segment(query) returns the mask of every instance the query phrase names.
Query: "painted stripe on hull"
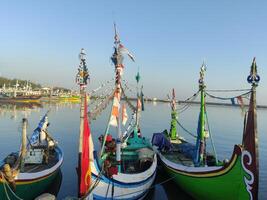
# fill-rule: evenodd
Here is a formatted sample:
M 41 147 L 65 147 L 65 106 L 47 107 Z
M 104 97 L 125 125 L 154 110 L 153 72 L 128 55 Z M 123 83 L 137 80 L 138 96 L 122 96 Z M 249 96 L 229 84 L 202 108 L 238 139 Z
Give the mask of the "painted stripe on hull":
M 41 181 L 45 179 L 46 179 L 51 176 L 56 172 L 57 172 L 61 165 L 62 165 L 63 161 L 63 154 L 62 150 L 58 147 L 56 147 L 56 152 L 57 150 L 59 160 L 56 165 L 55 165 L 51 168 L 40 172 L 32 173 L 19 173 L 19 174 L 16 178 L 15 176 L 15 181 L 17 185 L 31 184 L 37 182 Z M 4 181 L 1 176 L 0 178 L 0 182 L 2 185 Z
M 208 200 L 226 200 L 245 200 L 249 199 L 249 196 L 245 186 L 244 177 L 247 176 L 241 165 L 241 159 L 240 155 L 242 150 L 240 146 L 235 146 L 235 148 L 231 159 L 229 163 L 224 166 L 220 168 L 220 171 L 216 170 L 206 171 L 192 173 L 185 172 L 183 173 L 179 170 L 174 169 L 165 164 L 163 166 L 167 173 L 172 177 L 174 177 L 174 180 L 183 190 L 196 199 L 203 200 L 203 199 Z M 206 167 L 207 169 L 210 167 Z
M 235 146 L 234 152 L 231 159 L 228 164 L 224 165 L 226 166 L 216 167 L 189 167 L 179 164 L 172 162 L 164 157 L 159 151 L 158 154 L 160 158 L 160 159 L 166 167 L 176 173 L 178 173 L 186 176 L 197 177 L 211 177 L 220 176 L 225 174 L 229 172 L 233 167 L 236 163 L 238 157 L 241 153 L 241 147 L 237 146 Z
M 100 181 L 96 188 L 93 191 L 93 197 L 97 199 L 126 199 L 124 200 L 133 199 L 140 199 L 147 194 L 148 191 L 152 185 L 155 179 L 156 173 L 154 173 L 154 175 L 150 178 L 148 182 L 139 186 L 131 187 L 132 186 L 125 187 L 125 185 L 121 186 L 122 185 L 114 185 L 114 194 L 112 198 L 112 181 L 110 184 L 102 181 Z
M 140 173 L 132 174 L 128 174 L 118 173 L 118 175 L 114 175 L 112 180 L 104 176 L 101 177 L 97 187 L 93 190 L 93 194 L 94 198 L 99 199 L 142 199 L 148 191 L 153 183 L 156 176 L 157 157 L 155 154 L 154 161 L 149 169 L 144 172 Z M 100 172 L 99 166 L 97 162 L 96 152 L 95 155 L 95 160 L 91 161 L 92 173 L 93 182 L 96 180 L 97 176 Z M 114 187 L 114 193 L 112 198 L 112 187 Z
M 140 200 L 144 199 L 148 192 L 146 191 L 142 193 L 142 194 L 134 196 L 135 197 L 127 198 L 119 197 L 107 198 L 109 197 L 105 198 L 104 198 L 100 196 L 94 194 L 93 197 L 94 199 L 99 200 L 138 200 L 136 199 Z

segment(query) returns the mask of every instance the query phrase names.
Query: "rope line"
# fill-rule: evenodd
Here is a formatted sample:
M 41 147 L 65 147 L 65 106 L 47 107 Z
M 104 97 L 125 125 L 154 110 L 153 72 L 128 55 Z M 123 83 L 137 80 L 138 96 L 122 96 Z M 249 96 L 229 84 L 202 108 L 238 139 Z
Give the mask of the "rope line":
M 183 102 L 185 102 L 190 101 L 187 103 L 182 107 L 178 109 L 178 111 L 179 109 L 178 114 L 180 114 L 184 112 L 192 105 L 192 101 L 193 101 L 198 97 L 199 91 L 197 92 L 190 97 L 188 98 Z
M 3 183 L 6 195 L 6 196 L 8 199 L 9 200 L 10 200 L 7 189 L 6 190 L 6 185 L 7 187 L 11 193 L 15 198 L 19 200 L 23 200 L 23 199 L 17 196 L 10 187 L 6 179 L 5 180 L 5 176 L 1 170 L 0 172 L 2 177 L 4 181 Z
M 224 89 L 213 89 L 215 90 L 210 89 L 212 90 L 207 90 L 205 91 L 212 92 L 230 92 L 245 91 L 249 91 L 252 89 L 234 89 L 232 90 L 228 89 L 230 90 Z
M 107 85 L 113 81 L 114 81 L 114 78 L 112 78 L 112 79 L 104 83 L 103 83 L 97 88 L 93 90 L 92 91 L 90 94 L 91 97 L 91 94 L 95 93 L 99 90 Z
M 251 91 L 235 96 L 231 97 L 221 97 L 213 95 L 210 94 L 206 92 L 206 96 L 207 95 L 212 98 L 223 100 L 228 100 L 242 96 L 245 96 L 251 93 Z
M 111 94 L 109 95 L 104 99 L 97 105 L 92 109 L 92 111 L 88 113 L 90 118 L 90 119 L 94 119 L 95 118 L 105 110 L 105 109 L 111 101 L 112 100 L 114 95 L 115 89 L 111 92 Z
M 185 128 L 177 119 L 176 120 L 178 124 L 184 131 L 190 135 L 195 138 L 197 138 L 197 136 L 192 133 Z
M 136 107 L 131 103 L 129 99 L 126 95 L 124 89 L 121 87 L 122 94 L 125 99 L 126 102 L 132 111 L 135 112 L 136 111 Z

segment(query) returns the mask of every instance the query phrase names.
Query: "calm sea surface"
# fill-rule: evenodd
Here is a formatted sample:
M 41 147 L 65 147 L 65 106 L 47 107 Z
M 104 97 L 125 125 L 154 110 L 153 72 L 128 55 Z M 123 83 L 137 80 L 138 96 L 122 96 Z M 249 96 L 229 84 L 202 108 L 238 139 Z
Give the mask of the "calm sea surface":
M 62 199 L 67 196 L 76 196 L 77 192 L 77 180 L 76 173 L 78 146 L 79 122 L 79 104 L 73 104 L 65 103 L 61 104 L 45 104 L 40 107 L 27 108 L 18 106 L 0 106 L 0 158 L 2 159 L 11 152 L 19 150 L 21 139 L 21 119 L 26 116 L 29 122 L 28 134 L 32 133 L 40 119 L 48 109 L 50 110 L 49 117 L 50 124 L 49 131 L 54 137 L 62 148 L 64 152 L 64 163 L 62 167 L 62 183 L 58 195 L 58 199 Z M 236 107 L 210 106 L 208 109 L 209 124 L 219 159 L 230 159 L 233 149 L 234 144 L 241 144 L 243 125 L 243 116 L 240 108 Z M 162 131 L 169 128 L 170 116 L 170 109 L 168 104 L 160 103 L 154 104 L 150 103 L 146 105 L 145 110 L 142 114 L 141 123 L 142 135 L 151 138 L 153 133 Z M 267 109 L 258 109 L 258 123 L 260 163 L 260 178 L 259 199 L 267 199 L 267 125 L 266 121 L 267 117 Z M 155 185 L 151 190 L 147 198 L 156 200 L 173 199 L 190 199 L 190 197 L 180 191 L 174 183 L 170 181 L 166 182 L 167 177 L 161 171 L 158 175 Z M 190 131 L 195 134 L 197 127 L 197 122 L 199 106 L 194 105 L 185 112 L 181 113 L 178 120 Z M 107 123 L 109 108 L 107 108 L 105 112 L 94 121 L 92 120 L 91 129 L 95 142 L 95 146 L 100 147 L 96 139 L 99 135 L 104 133 Z M 179 128 L 179 134 L 188 140 L 194 142 L 192 137 Z M 209 144 L 207 148 L 211 148 Z

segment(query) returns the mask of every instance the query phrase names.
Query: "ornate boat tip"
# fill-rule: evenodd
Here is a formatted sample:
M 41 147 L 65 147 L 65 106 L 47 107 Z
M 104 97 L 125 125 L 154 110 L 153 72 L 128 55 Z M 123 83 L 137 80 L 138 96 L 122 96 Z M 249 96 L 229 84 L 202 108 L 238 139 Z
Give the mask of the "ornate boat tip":
M 200 85 L 200 87 L 204 86 L 204 74 L 206 70 L 206 66 L 204 62 L 203 62 L 201 67 L 200 70 L 199 87 Z
M 251 67 L 250 74 L 247 78 L 248 83 L 252 84 L 252 86 L 257 86 L 260 80 L 260 76 L 257 74 L 257 70 L 256 59 L 254 56 L 253 61 Z
M 76 76 L 76 83 L 81 86 L 86 86 L 88 82 L 89 78 L 89 73 L 87 68 L 86 59 L 86 54 L 84 48 L 82 48 L 80 53 L 79 55 L 80 63 L 78 68 L 78 72 Z
M 82 48 L 80 54 L 79 55 L 79 59 L 82 60 L 86 60 L 86 54 L 84 48 Z

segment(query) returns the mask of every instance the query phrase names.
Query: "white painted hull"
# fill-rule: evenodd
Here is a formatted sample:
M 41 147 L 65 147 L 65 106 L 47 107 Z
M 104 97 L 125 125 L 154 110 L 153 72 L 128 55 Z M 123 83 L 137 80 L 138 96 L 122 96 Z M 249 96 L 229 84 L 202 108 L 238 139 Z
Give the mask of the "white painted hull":
M 100 179 L 100 181 L 95 189 L 93 190 L 91 198 L 89 198 L 86 200 L 93 199 L 114 199 L 112 200 L 121 199 L 127 200 L 134 199 L 143 199 L 146 195 L 151 187 L 156 177 L 157 157 L 155 153 L 153 163 L 150 168 L 145 171 L 141 173 L 131 174 L 118 173 L 117 175 L 113 175 L 113 179 L 108 178 L 103 175 Z M 96 180 L 100 172 L 98 164 L 95 158 L 92 162 L 91 160 L 92 177 L 93 185 Z

